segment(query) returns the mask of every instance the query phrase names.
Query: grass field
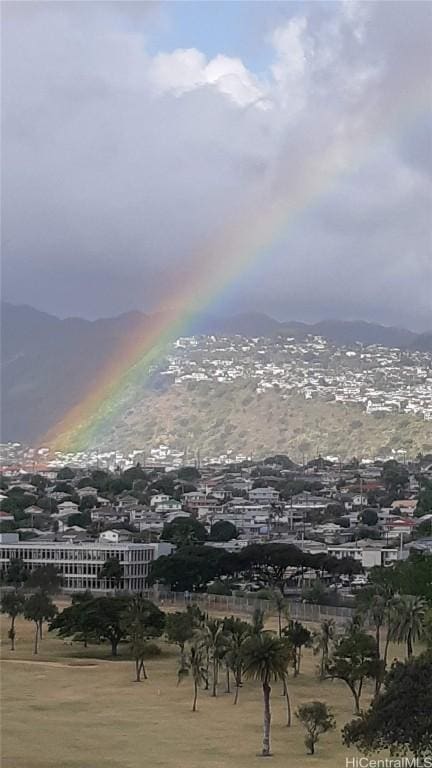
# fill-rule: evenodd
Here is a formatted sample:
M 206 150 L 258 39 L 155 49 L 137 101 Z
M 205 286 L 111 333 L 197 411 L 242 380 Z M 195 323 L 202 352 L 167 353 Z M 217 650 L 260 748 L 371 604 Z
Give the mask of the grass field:
M 33 625 L 23 620 L 17 621 L 17 649 L 11 653 L 7 638 L 8 620 L 2 616 L 2 768 L 165 768 L 246 768 L 260 760 L 256 757 L 261 745 L 262 706 L 260 686 L 247 681 L 241 690 L 239 704 L 233 707 L 232 696 L 224 693 L 225 681 L 221 675 L 220 695 L 215 699 L 200 691 L 197 714 L 191 713 L 192 683 L 187 679 L 177 688 L 176 679 L 178 657 L 176 649 L 162 643 L 164 655 L 148 662 L 149 680 L 138 684 L 134 682 L 133 662 L 127 660 L 127 646 L 120 647 L 120 660 L 110 661 L 108 646 L 93 646 L 86 650 L 79 644 L 70 646 L 46 632 L 38 656 L 32 655 Z M 323 736 L 313 757 L 307 755 L 303 742 L 304 731 L 295 718 L 291 728 L 285 727 L 285 707 L 279 684 L 274 686 L 272 700 L 272 767 L 277 768 L 300 768 L 317 765 L 327 768 L 345 768 L 345 756 L 358 754 L 342 746 L 340 735 L 341 726 L 352 717 L 353 705 L 348 689 L 340 682 L 319 682 L 315 675 L 317 659 L 306 649 L 302 663 L 302 673 L 298 679 L 290 678 L 290 691 L 293 710 L 303 702 L 315 699 L 326 701 L 333 707 L 337 722 L 336 730 Z M 368 702 L 372 688 L 367 686 L 364 703 Z

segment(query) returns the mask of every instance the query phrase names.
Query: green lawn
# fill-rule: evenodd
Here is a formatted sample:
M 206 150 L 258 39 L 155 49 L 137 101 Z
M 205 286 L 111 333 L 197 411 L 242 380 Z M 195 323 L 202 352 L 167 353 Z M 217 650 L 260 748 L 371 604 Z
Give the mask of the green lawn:
M 38 657 L 32 654 L 33 626 L 23 620 L 17 621 L 17 650 L 9 651 L 7 638 L 8 620 L 2 616 L 2 768 L 156 768 L 162 766 L 169 768 L 247 768 L 256 761 L 261 744 L 261 693 L 258 684 L 246 682 L 241 691 L 239 704 L 233 707 L 232 696 L 224 693 L 225 679 L 221 681 L 220 694 L 215 700 L 204 692 L 200 693 L 197 713 L 191 713 L 192 685 L 188 679 L 176 686 L 177 650 L 163 643 L 163 656 L 148 662 L 149 680 L 138 684 L 133 682 L 134 675 L 133 664 L 126 659 L 127 646 L 120 647 L 120 660 L 110 661 L 107 646 L 94 646 L 86 652 L 80 644 L 69 646 L 46 632 Z M 315 675 L 317 659 L 307 650 L 302 661 L 302 675 L 289 681 L 293 709 L 303 702 L 315 699 L 326 701 L 333 707 L 338 729 L 322 737 L 314 757 L 307 756 L 303 743 L 303 730 L 296 720 L 289 730 L 285 725 L 285 707 L 279 684 L 274 686 L 272 701 L 272 747 L 274 756 L 270 764 L 275 768 L 301 768 L 317 765 L 327 768 L 344 768 L 346 756 L 358 754 L 343 748 L 340 737 L 341 726 L 352 717 L 353 704 L 349 692 L 342 682 L 319 683 Z M 367 686 L 364 704 L 368 701 L 372 688 Z

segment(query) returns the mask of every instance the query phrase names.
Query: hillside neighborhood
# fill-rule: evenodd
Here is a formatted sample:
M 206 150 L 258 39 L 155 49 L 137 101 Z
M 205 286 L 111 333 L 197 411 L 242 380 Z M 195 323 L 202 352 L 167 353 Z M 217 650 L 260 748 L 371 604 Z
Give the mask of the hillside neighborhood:
M 252 382 L 260 394 L 271 388 L 279 390 L 282 397 L 298 393 L 306 399 L 321 399 L 326 401 L 357 404 L 368 413 L 387 412 L 414 414 L 425 420 L 432 420 L 432 353 L 393 348 L 376 345 L 366 346 L 358 343 L 347 346 L 338 346 L 319 336 L 308 336 L 302 342 L 290 337 L 262 338 L 199 336 L 177 339 L 173 353 L 168 356 L 166 366 L 159 373 L 178 386 L 188 381 L 213 381 L 229 383 L 239 379 Z

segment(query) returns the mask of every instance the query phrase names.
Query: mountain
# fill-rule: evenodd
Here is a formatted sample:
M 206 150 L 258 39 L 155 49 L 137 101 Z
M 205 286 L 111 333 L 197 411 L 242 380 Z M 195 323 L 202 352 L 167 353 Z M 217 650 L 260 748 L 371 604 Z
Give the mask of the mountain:
M 123 350 L 126 342 L 147 332 L 160 318 L 135 311 L 118 316 L 91 321 L 80 318 L 61 319 L 27 306 L 17 306 L 4 302 L 1 307 L 2 321 L 2 347 L 1 410 L 2 440 L 23 442 L 31 444 L 41 438 L 69 409 L 79 402 L 108 363 Z M 279 322 L 264 314 L 246 313 L 230 317 L 201 316 L 195 320 L 189 332 L 218 335 L 271 336 L 282 334 L 300 339 L 309 334 L 324 336 L 328 340 L 341 345 L 355 342 L 424 350 L 430 349 L 432 334 L 416 334 L 407 330 L 360 322 L 324 321 L 310 325 L 300 322 Z
M 148 319 L 141 313 L 128 313 L 116 318 L 102 319 L 93 322 L 78 318 L 59 319 L 26 306 L 18 306 L 2 303 L 2 336 L 1 407 L 2 441 L 12 441 L 31 442 L 39 438 L 84 396 L 92 382 L 131 333 L 146 325 Z
M 410 349 L 415 350 L 422 352 L 432 352 L 432 332 L 428 332 L 417 335 L 410 345 Z

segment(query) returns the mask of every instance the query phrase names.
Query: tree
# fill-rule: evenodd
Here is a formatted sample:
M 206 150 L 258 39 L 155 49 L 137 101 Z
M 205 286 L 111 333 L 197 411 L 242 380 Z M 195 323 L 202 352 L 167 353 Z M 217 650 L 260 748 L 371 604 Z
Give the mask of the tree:
M 291 579 L 300 574 L 308 562 L 308 555 L 304 554 L 300 549 L 293 545 L 287 544 L 272 543 L 270 544 L 252 544 L 242 549 L 237 556 L 238 570 L 247 575 L 256 578 L 262 585 L 283 590 L 286 579 L 287 569 L 294 567 L 299 569 L 298 574 L 294 574 Z
M 383 464 L 382 478 L 385 484 L 389 499 L 394 500 L 401 496 L 404 489 L 409 481 L 409 474 L 406 468 L 394 460 L 389 460 Z
M 311 755 L 315 754 L 315 745 L 318 741 L 320 735 L 335 728 L 335 719 L 330 708 L 324 702 L 318 701 L 314 701 L 303 704 L 299 707 L 295 714 L 307 731 L 305 738 L 305 745 Z
M 38 640 L 42 638 L 42 627 L 44 621 L 51 621 L 57 613 L 57 609 L 49 595 L 39 589 L 26 599 L 24 605 L 24 618 L 35 623 L 35 631 L 34 654 L 38 654 Z
M 353 628 L 350 632 L 341 638 L 335 648 L 327 667 L 327 677 L 331 679 L 339 679 L 344 681 L 349 688 L 353 696 L 355 704 L 355 714 L 360 714 L 360 703 L 364 680 L 368 678 L 376 678 L 379 661 L 374 638 L 359 629 Z
M 226 638 L 224 632 L 224 626 L 222 621 L 212 618 L 208 618 L 199 634 L 199 639 L 203 646 L 208 652 L 212 667 L 212 696 L 216 697 L 217 693 L 219 666 L 222 659 L 226 651 Z
M 263 731 L 262 756 L 270 756 L 271 707 L 270 703 L 271 693 L 271 681 L 277 681 L 286 682 L 286 677 L 289 651 L 285 643 L 280 639 L 271 633 L 262 632 L 258 635 L 252 636 L 245 641 L 243 652 L 245 676 L 260 681 L 262 686 L 264 715 L 263 720 Z
M 63 610 L 60 616 L 67 612 L 63 633 L 69 632 L 69 637 L 77 634 L 86 638 L 88 642 L 101 642 L 108 641 L 111 645 L 112 656 L 116 657 L 119 643 L 128 636 L 123 619 L 125 611 L 130 601 L 130 597 L 115 596 L 113 597 L 91 597 L 84 599 L 80 605 L 71 610 L 72 606 Z M 61 629 L 61 617 L 52 623 L 51 629 Z
M 300 622 L 291 620 L 282 632 L 283 636 L 291 646 L 294 652 L 293 658 L 294 664 L 294 677 L 298 676 L 300 672 L 301 656 L 302 647 L 304 646 L 309 647 L 312 642 L 312 633 Z
M 278 632 L 280 638 L 282 635 L 282 616 L 288 617 L 289 613 L 289 608 L 288 603 L 282 591 L 278 589 L 272 591 L 271 596 L 271 601 L 273 605 L 276 610 L 278 618 Z
M 138 463 L 136 466 L 126 469 L 123 474 L 123 478 L 128 481 L 130 481 L 132 485 L 137 481 L 143 481 L 147 480 L 147 474 Z
M 49 627 L 49 631 L 57 631 L 59 636 L 65 638 L 70 638 L 76 642 L 82 642 L 85 648 L 91 640 L 97 643 L 97 633 L 95 633 L 94 628 L 90 628 L 86 618 L 85 608 L 87 603 L 92 601 L 94 596 L 89 592 L 73 594 L 72 603 L 57 614 L 51 622 Z
M 253 612 L 252 616 L 251 629 L 251 634 L 255 636 L 259 635 L 263 632 L 264 628 L 265 620 L 265 614 L 263 609 L 256 607 Z
M 363 525 L 370 526 L 375 526 L 378 521 L 378 515 L 375 509 L 370 508 L 366 508 L 359 513 L 359 519 Z
M 75 478 L 75 472 L 69 467 L 67 466 L 63 468 L 57 473 L 57 480 L 71 480 Z
M 85 609 L 86 624 L 91 636 L 95 636 L 99 642 L 108 641 L 111 645 L 111 652 L 113 657 L 117 656 L 119 643 L 126 638 L 127 634 L 123 621 L 123 616 L 129 602 L 130 598 L 118 596 L 112 597 L 102 597 L 94 598 L 86 604 Z
M 198 641 L 191 644 L 188 652 L 184 658 L 178 672 L 178 685 L 187 675 L 192 674 L 194 695 L 192 708 L 192 712 L 197 712 L 197 706 L 198 688 L 207 683 L 207 674 L 205 664 L 205 652 L 203 647 Z
M 341 503 L 331 503 L 327 505 L 325 512 L 326 516 L 330 519 L 338 519 L 338 520 L 346 514 L 345 506 Z
M 87 494 L 80 498 L 79 506 L 80 512 L 85 512 L 89 510 L 93 509 L 99 505 L 95 496 L 91 494 Z
M 197 468 L 193 466 L 184 466 L 179 469 L 177 474 L 179 479 L 187 481 L 193 481 L 201 478 L 201 474 Z
M 180 548 L 186 546 L 199 542 L 204 542 L 207 538 L 207 533 L 204 525 L 193 517 L 176 517 L 171 523 L 166 523 L 163 528 L 161 535 L 162 540 L 171 542 Z
M 391 755 L 413 753 L 417 758 L 432 754 L 432 719 L 430 714 L 432 710 L 432 665 L 430 655 L 425 654 L 417 658 L 412 658 L 404 663 L 396 662 L 386 675 L 383 692 L 374 699 L 368 711 L 359 718 L 347 724 L 343 730 L 343 741 L 348 746 L 354 745 L 363 752 L 370 753 L 389 748 Z
M 125 609 L 123 616 L 123 626 L 130 639 L 131 649 L 135 661 L 136 681 L 140 682 L 142 673 L 145 679 L 147 679 L 147 673 L 145 667 L 144 661 L 148 646 L 148 640 L 151 638 L 160 637 L 164 629 L 165 621 L 165 615 L 155 604 L 139 595 L 132 598 Z
M 85 528 L 91 525 L 91 515 L 89 511 L 85 510 L 84 512 L 74 513 L 69 516 L 67 520 L 68 526 L 77 526 Z
M 377 657 L 381 660 L 381 629 L 386 623 L 387 627 L 387 633 L 385 642 L 383 658 L 377 668 L 377 672 L 375 688 L 375 692 L 377 695 L 381 687 L 387 664 L 387 658 L 389 643 L 394 632 L 395 614 L 394 615 L 395 607 L 394 590 L 391 584 L 384 579 L 380 582 L 379 578 L 377 581 L 372 581 L 356 595 L 356 605 L 360 621 L 366 620 L 375 628 L 375 637 Z
M 61 576 L 55 565 L 49 564 L 44 566 L 40 566 L 31 572 L 28 578 L 27 586 L 32 589 L 38 589 L 47 594 L 55 594 L 60 590 L 61 584 Z
M 27 517 L 24 511 L 26 508 L 36 503 L 37 499 L 35 495 L 24 492 L 21 489 L 17 488 L 15 489 L 11 489 L 7 498 L 3 499 L 0 503 L 0 509 L 3 511 L 14 515 L 16 521 L 24 519 Z
M 180 653 L 181 663 L 183 659 L 185 644 L 192 639 L 194 631 L 194 626 L 192 616 L 186 611 L 167 614 L 165 625 L 165 631 L 168 641 L 178 645 L 180 649 Z
M 231 574 L 236 562 L 236 556 L 217 548 L 201 545 L 195 545 L 182 548 L 170 555 L 160 557 L 151 563 L 148 580 L 150 585 L 158 581 L 168 585 L 175 591 L 182 591 L 203 590 L 209 582 L 216 580 L 223 574 Z
M 112 585 L 117 589 L 118 589 L 123 578 L 123 568 L 118 557 L 109 557 L 105 562 L 99 574 L 100 579 L 104 579 Z
M 427 605 L 425 600 L 416 596 L 406 595 L 401 595 L 398 599 L 395 608 L 394 624 L 392 634 L 392 638 L 398 642 L 406 642 L 408 659 L 411 659 L 413 655 L 413 647 L 414 643 L 422 639 L 424 634 Z
M 8 636 L 11 642 L 11 650 L 15 650 L 15 639 L 16 635 L 15 628 L 15 621 L 18 615 L 22 614 L 24 610 L 25 600 L 23 593 L 16 589 L 9 592 L 4 592 L 1 601 L 1 611 L 9 616 L 11 620 L 10 628 L 8 632 Z
M 12 585 L 16 587 L 21 587 L 28 577 L 28 572 L 22 558 L 18 557 L 10 560 L 6 573 L 6 583 Z
M 320 654 L 320 668 L 319 675 L 321 680 L 325 678 L 331 648 L 335 641 L 336 637 L 336 625 L 334 619 L 326 619 L 321 622 L 319 631 L 313 633 L 314 654 Z
M 350 578 L 354 575 L 359 574 L 363 572 L 363 568 L 360 562 L 351 557 L 344 557 L 338 560 L 338 564 L 335 570 L 335 574 L 342 574 L 346 575 Z
M 413 553 L 407 560 L 399 561 L 390 571 L 389 577 L 391 578 L 394 585 L 395 591 L 404 594 L 422 597 L 429 602 L 432 602 L 432 557 L 427 553 Z
M 225 660 L 234 675 L 235 688 L 234 705 L 238 703 L 240 688 L 242 684 L 242 678 L 244 670 L 244 660 L 243 653 L 244 643 L 251 634 L 252 626 L 248 623 L 232 616 L 224 619 L 224 631 L 226 639 L 226 649 Z
M 48 484 L 48 480 L 46 478 L 39 474 L 33 474 L 30 479 L 30 483 L 37 488 L 39 492 L 43 493 L 45 490 Z
M 415 513 L 416 517 L 421 517 L 426 514 L 432 513 L 432 482 L 423 476 L 420 480 L 420 489 L 418 501 Z
M 212 541 L 221 542 L 225 542 L 229 541 L 238 537 L 238 532 L 236 527 L 230 521 L 220 520 L 215 523 L 211 528 L 209 539 Z

